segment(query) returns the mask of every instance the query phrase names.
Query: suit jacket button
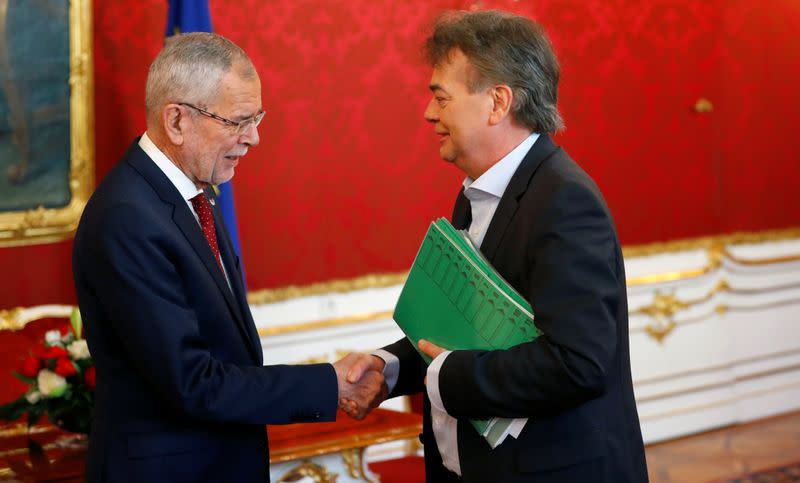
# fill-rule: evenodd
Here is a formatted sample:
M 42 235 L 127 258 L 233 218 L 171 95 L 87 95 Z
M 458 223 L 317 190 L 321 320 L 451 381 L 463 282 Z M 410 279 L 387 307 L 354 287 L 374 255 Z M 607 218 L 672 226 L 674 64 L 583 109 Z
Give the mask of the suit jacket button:
M 315 412 L 314 415 L 314 419 L 319 419 L 321 418 L 321 414 L 319 412 Z

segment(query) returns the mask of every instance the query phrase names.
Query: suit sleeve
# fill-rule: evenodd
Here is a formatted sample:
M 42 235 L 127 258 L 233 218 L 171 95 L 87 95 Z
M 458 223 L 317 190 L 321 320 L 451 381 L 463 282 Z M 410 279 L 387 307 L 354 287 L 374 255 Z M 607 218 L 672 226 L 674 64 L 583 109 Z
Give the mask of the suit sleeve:
M 174 240 L 164 233 L 162 222 L 130 204 L 120 204 L 93 220 L 97 225 L 78 259 L 102 310 L 104 320 L 95 322 L 110 325 L 115 343 L 120 344 L 123 356 L 163 400 L 166 406 L 196 419 L 207 421 L 259 424 L 277 424 L 311 420 L 335 420 L 338 395 L 336 375 L 330 364 L 299 366 L 248 366 L 225 363 L 213 357 L 199 328 L 197 312 L 203 307 L 192 307 L 187 300 L 184 285 L 189 282 L 182 277 L 174 253 L 186 247 L 176 247 Z
M 404 338 L 390 345 L 381 348 L 393 354 L 400 360 L 400 369 L 397 382 L 389 397 L 393 397 L 403 395 L 414 394 L 423 391 L 425 387 L 423 383 L 427 366 L 422 358 L 414 348 L 412 344 L 408 338 Z
M 604 392 L 607 377 L 617 350 L 618 323 L 616 311 L 624 292 L 621 288 L 623 273 L 617 269 L 617 240 L 613 225 L 598 195 L 582 183 L 569 183 L 555 190 L 540 220 L 529 220 L 537 225 L 538 236 L 532 237 L 519 255 L 529 281 L 529 292 L 523 294 L 532 302 L 536 324 L 544 334 L 531 342 L 518 345 L 507 350 L 489 351 L 456 351 L 449 355 L 441 370 L 439 384 L 445 408 L 451 415 L 464 418 L 511 417 L 526 417 L 549 412 L 557 412 L 575 406 Z

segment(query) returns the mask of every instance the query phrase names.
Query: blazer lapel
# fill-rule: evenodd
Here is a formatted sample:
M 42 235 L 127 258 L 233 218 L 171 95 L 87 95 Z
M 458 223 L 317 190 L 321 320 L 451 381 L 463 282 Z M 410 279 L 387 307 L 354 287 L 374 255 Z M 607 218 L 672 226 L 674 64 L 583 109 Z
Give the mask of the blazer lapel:
M 183 234 L 206 268 L 223 296 L 242 334 L 243 340 L 251 353 L 254 352 L 252 339 L 246 326 L 241 309 L 237 303 L 231 290 L 197 221 L 192 214 L 186 202 L 168 179 L 163 173 L 138 145 L 137 138 L 129 150 L 127 158 L 130 165 L 140 173 L 151 185 L 163 202 L 173 206 L 172 217 L 175 224 Z M 233 263 L 224 262 L 227 270 L 232 271 L 231 276 L 237 272 Z M 217 224 L 218 244 L 220 239 L 220 228 Z
M 560 148 L 554 144 L 547 134 L 541 134 L 523 159 L 510 181 L 502 197 L 488 228 L 485 236 L 481 245 L 481 252 L 492 262 L 505 232 L 518 208 L 518 201 L 527 189 L 536 170 L 540 165 L 542 161 L 549 157 Z
M 247 337 L 249 348 L 254 359 L 259 365 L 263 364 L 263 355 L 258 334 L 249 309 L 242 275 L 239 270 L 235 254 L 226 225 L 218 207 L 214 204 L 212 211 L 214 217 L 220 253 L 230 281 L 232 290 L 239 309 L 239 316 L 240 328 Z M 213 198 L 214 194 L 209 197 Z

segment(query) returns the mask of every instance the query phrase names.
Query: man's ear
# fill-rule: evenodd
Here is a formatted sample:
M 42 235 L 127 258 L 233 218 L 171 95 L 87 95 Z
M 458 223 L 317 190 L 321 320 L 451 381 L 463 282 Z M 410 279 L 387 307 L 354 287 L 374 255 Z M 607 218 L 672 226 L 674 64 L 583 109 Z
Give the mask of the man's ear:
M 509 115 L 513 98 L 513 91 L 508 85 L 497 85 L 489 89 L 492 96 L 493 105 L 489 120 L 490 125 L 494 125 L 498 124 Z
M 161 121 L 165 132 L 173 145 L 182 145 L 184 140 L 184 134 L 187 127 L 187 123 L 188 119 L 180 105 L 176 104 L 167 104 L 163 109 L 161 115 Z

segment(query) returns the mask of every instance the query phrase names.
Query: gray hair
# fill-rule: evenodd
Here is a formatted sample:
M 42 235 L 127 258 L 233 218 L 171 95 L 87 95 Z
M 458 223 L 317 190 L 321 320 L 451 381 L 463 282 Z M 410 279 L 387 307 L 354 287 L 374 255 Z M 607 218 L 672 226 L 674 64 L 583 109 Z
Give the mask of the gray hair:
M 216 99 L 223 76 L 235 65 L 240 76 L 246 80 L 258 76 L 250 59 L 242 49 L 229 40 L 217 34 L 201 32 L 196 32 L 172 36 L 167 39 L 164 47 L 150 66 L 146 84 L 145 102 L 148 119 L 157 115 L 164 105 L 175 102 L 188 102 L 205 108 Z
M 565 126 L 557 108 L 557 92 L 560 73 L 559 65 L 551 44 L 542 27 L 531 19 L 510 13 L 493 10 L 469 12 L 463 11 L 445 13 L 435 24 L 433 34 L 425 41 L 424 52 L 431 66 L 436 66 L 447 60 L 454 49 L 460 49 L 469 60 L 475 71 L 468 86 L 472 93 L 494 84 L 506 84 L 512 89 L 513 97 L 511 112 L 515 119 L 527 127 L 538 132 L 555 132 Z

